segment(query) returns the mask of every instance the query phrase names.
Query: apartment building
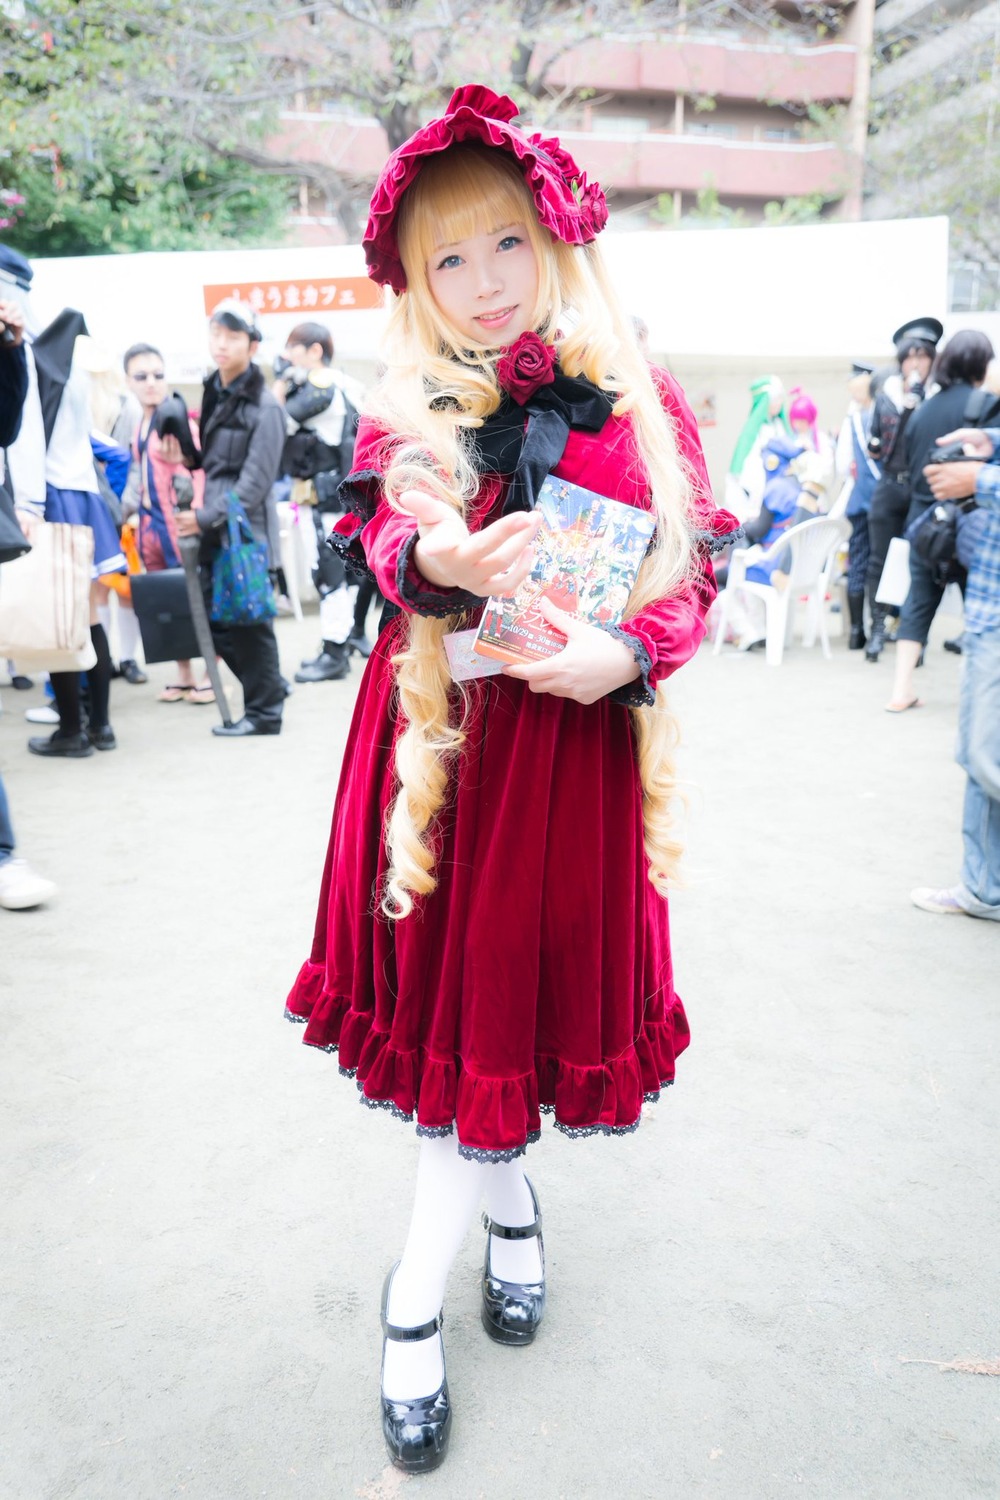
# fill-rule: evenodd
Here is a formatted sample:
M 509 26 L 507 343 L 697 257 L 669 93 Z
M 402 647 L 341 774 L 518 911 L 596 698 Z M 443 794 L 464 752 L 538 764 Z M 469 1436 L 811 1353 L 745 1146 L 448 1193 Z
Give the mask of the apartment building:
M 637 229 L 701 216 L 736 214 L 747 224 L 763 219 L 766 204 L 812 199 L 826 217 L 860 219 L 868 110 L 874 0 L 844 0 L 814 7 L 814 19 L 804 19 L 800 6 L 774 5 L 774 25 L 765 28 L 734 8 L 731 20 L 700 32 L 693 23 L 663 34 L 608 36 L 567 51 L 551 71 L 548 84 L 561 101 L 555 126 L 584 169 L 606 187 L 613 224 Z M 361 204 L 389 150 L 379 123 L 340 109 L 337 100 L 311 97 L 311 108 L 285 112 L 278 145 L 285 156 L 339 163 L 357 184 Z M 342 226 L 315 192 L 303 184 L 292 231 L 297 244 L 341 241 Z M 478 76 L 496 74 L 486 65 Z

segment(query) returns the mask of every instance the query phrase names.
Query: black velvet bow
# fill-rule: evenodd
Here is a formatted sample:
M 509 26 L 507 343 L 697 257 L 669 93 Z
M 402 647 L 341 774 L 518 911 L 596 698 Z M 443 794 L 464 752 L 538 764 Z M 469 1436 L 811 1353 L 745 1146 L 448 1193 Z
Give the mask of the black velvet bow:
M 503 513 L 532 509 L 545 478 L 553 471 L 563 455 L 572 427 L 598 433 L 608 421 L 616 396 L 597 387 L 584 376 L 569 377 L 556 367 L 554 380 L 537 391 L 522 408 L 505 394 L 500 407 L 472 435 L 475 460 L 480 472 L 511 476 Z

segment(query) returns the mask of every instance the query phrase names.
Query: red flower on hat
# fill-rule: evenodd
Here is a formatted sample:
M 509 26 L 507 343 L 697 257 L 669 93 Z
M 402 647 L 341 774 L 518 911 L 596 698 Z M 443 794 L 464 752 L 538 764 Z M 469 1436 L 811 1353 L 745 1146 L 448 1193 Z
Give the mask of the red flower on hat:
M 524 406 L 541 387 L 554 382 L 554 368 L 557 358 L 555 347 L 546 344 L 535 332 L 529 331 L 522 334 L 505 353 L 498 363 L 497 376 L 500 385 L 518 405 Z
M 406 288 L 406 275 L 400 260 L 395 225 L 401 199 L 428 157 L 459 143 L 478 143 L 513 155 L 532 195 L 540 223 L 565 244 L 582 245 L 592 242 L 606 224 L 608 215 L 605 196 L 597 183 L 590 183 L 557 139 L 527 134 L 512 123 L 519 113 L 515 101 L 483 85 L 467 85 L 455 91 L 444 115 L 421 128 L 391 155 L 374 190 L 363 244 L 371 278 L 400 292 Z

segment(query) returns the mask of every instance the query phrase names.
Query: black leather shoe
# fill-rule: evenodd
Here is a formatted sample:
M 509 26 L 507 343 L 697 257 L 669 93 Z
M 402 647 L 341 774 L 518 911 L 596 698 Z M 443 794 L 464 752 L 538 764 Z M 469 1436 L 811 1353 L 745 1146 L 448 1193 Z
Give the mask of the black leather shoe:
M 281 731 L 281 725 L 280 721 L 274 724 L 256 723 L 244 717 L 230 725 L 219 724 L 212 726 L 212 733 L 218 737 L 237 738 L 255 736 L 278 735 Z
M 452 1418 L 446 1373 L 441 1385 L 433 1395 L 408 1401 L 393 1400 L 380 1393 L 383 1432 L 390 1457 L 395 1466 L 409 1473 L 423 1473 L 437 1468 L 443 1461 L 447 1450 Z M 441 1313 L 430 1322 L 415 1328 L 401 1328 L 387 1321 L 387 1304 L 392 1279 L 399 1262 L 388 1273 L 384 1284 L 381 1307 L 381 1323 L 383 1334 L 383 1371 L 385 1341 L 412 1342 L 427 1339 L 440 1332 L 443 1321 Z
M 49 757 L 84 758 L 93 754 L 93 748 L 87 734 L 82 731 L 78 734 L 66 735 L 57 729 L 51 736 L 31 737 L 28 742 L 29 751 L 37 755 Z
M 130 659 L 120 661 L 120 676 L 131 685 L 143 685 L 148 683 L 148 677 L 141 669 L 135 661 Z
M 511 1345 L 529 1344 L 534 1340 L 545 1310 L 544 1252 L 541 1215 L 537 1197 L 530 1181 L 526 1179 L 535 1209 L 535 1219 L 531 1225 L 513 1228 L 496 1224 L 484 1213 L 483 1222 L 488 1234 L 482 1284 L 482 1322 L 487 1333 L 495 1341 Z M 490 1256 L 490 1235 L 509 1240 L 523 1240 L 538 1236 L 542 1275 L 540 1282 L 526 1284 L 502 1281 L 492 1274 Z
M 117 748 L 117 741 L 112 729 L 108 724 L 98 728 L 88 727 L 87 736 L 91 745 L 99 751 L 110 751 Z
M 887 612 L 884 606 L 876 604 L 872 612 L 873 616 L 871 633 L 865 648 L 865 659 L 870 662 L 877 662 L 886 642 L 886 624 Z
M 325 649 L 313 662 L 301 668 L 295 675 L 295 682 L 302 683 L 341 680 L 349 675 L 350 669 L 349 655 L 346 646 L 338 646 L 335 654 Z
M 349 636 L 346 643 L 348 649 L 355 652 L 366 659 L 371 655 L 374 648 L 373 644 L 363 631 L 353 631 Z

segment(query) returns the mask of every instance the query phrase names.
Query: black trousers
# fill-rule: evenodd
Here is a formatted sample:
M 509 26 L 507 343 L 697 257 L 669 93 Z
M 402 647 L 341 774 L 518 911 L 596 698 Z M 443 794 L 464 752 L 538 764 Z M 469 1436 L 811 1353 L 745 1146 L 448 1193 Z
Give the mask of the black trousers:
M 285 695 L 280 669 L 277 644 L 272 621 L 243 626 L 211 624 L 212 633 L 218 654 L 241 683 L 244 697 L 244 714 L 253 724 L 280 725 Z M 203 568 L 202 580 L 207 612 L 211 615 L 211 575 L 209 571 L 207 587 Z
M 873 492 L 868 519 L 870 554 L 867 575 L 867 587 L 870 608 L 874 609 L 876 595 L 891 540 L 904 534 L 910 501 L 909 486 L 883 474 Z

